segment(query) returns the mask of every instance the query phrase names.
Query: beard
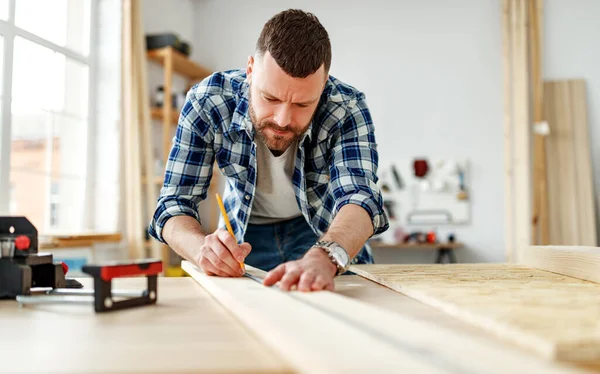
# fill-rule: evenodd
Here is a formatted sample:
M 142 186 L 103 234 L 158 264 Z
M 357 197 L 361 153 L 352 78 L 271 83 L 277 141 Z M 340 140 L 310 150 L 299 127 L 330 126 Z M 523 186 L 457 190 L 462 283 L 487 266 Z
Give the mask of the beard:
M 292 126 L 280 127 L 274 122 L 267 119 L 258 122 L 252 103 L 251 95 L 250 93 L 249 108 L 250 118 L 253 126 L 258 136 L 265 145 L 275 154 L 281 154 L 287 150 L 290 146 L 300 139 L 309 126 L 312 119 L 306 125 L 299 128 L 295 128 Z M 267 130 L 269 129 L 282 132 L 282 134 L 277 134 Z

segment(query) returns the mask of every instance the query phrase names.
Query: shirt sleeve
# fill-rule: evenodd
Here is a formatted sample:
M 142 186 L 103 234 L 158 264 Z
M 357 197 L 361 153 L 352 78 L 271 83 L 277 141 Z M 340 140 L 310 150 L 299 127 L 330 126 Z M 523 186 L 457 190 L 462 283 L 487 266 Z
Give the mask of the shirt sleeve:
M 187 98 L 180 115 L 176 133 L 166 166 L 164 182 L 148 232 L 151 236 L 164 243 L 162 232 L 164 225 L 170 217 L 183 215 L 192 217 L 199 221 L 198 204 L 206 198 L 212 175 L 212 171 L 215 155 L 213 147 L 214 141 L 214 131 L 211 125 L 211 121 L 203 106 L 191 92 Z
M 383 199 L 377 183 L 378 155 L 374 132 L 374 128 L 369 110 L 363 96 L 358 101 L 355 106 L 351 108 L 342 125 L 340 136 L 334 142 L 331 171 L 331 178 L 332 188 L 335 200 L 334 215 L 345 205 L 350 204 L 359 205 L 369 213 L 372 221 L 374 234 L 379 234 L 385 231 L 389 226 L 388 218 L 383 208 Z

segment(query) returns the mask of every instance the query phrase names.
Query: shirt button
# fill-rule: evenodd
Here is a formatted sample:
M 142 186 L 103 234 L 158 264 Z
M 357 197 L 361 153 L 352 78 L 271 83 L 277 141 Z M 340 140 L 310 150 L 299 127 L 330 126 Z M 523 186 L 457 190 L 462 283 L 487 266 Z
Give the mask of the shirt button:
M 248 200 L 252 199 L 251 198 L 250 195 L 245 195 L 245 199 Z

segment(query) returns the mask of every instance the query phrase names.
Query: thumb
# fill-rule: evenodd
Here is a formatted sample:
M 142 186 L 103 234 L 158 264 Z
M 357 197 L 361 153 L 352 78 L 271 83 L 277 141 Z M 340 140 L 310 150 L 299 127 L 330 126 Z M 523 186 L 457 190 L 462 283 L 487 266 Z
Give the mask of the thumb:
M 250 252 L 251 252 L 252 248 L 250 244 L 246 242 L 243 243 L 239 245 L 241 246 L 239 246 L 241 250 L 243 258 L 246 258 Z

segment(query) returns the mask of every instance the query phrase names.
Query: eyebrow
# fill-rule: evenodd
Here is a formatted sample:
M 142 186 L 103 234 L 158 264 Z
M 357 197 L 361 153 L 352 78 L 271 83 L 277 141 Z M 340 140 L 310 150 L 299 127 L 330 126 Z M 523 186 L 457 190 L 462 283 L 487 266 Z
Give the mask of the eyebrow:
M 279 101 L 283 101 L 282 100 L 271 94 L 259 88 L 259 90 L 263 96 L 268 97 L 266 98 L 274 99 Z M 297 102 L 291 104 L 302 105 L 309 105 L 317 101 L 320 98 L 317 98 L 315 99 L 302 102 Z

